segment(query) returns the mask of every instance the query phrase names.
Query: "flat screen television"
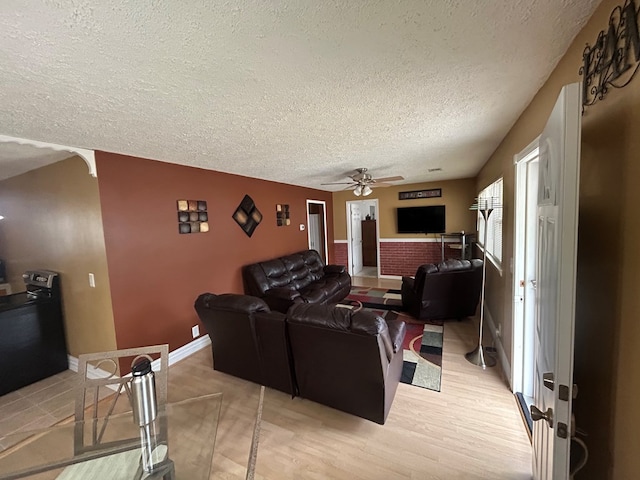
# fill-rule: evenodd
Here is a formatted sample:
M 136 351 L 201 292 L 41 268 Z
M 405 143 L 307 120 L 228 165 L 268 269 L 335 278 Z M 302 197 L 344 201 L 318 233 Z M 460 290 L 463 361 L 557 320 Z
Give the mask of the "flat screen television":
M 445 233 L 445 205 L 436 205 L 434 206 L 402 207 L 397 207 L 397 233 Z

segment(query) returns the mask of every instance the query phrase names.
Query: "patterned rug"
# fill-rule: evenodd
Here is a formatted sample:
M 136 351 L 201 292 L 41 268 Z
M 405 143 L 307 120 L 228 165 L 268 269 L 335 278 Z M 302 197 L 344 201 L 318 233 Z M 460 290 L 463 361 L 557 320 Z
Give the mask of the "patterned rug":
M 362 303 L 363 307 L 371 309 L 394 310 L 400 311 L 402 308 L 401 294 L 400 290 L 369 287 L 358 287 L 352 286 L 350 293 L 345 299 L 358 301 Z
M 364 308 L 386 319 L 399 319 L 405 322 L 407 330 L 403 344 L 403 368 L 400 382 L 439 392 L 441 387 L 443 335 L 443 322 L 439 320 L 429 321 L 420 321 L 405 313 L 400 311 L 401 303 L 399 291 L 379 288 L 361 287 L 352 287 L 350 295 L 338 305 L 345 308 Z
M 441 386 L 443 335 L 443 325 L 426 324 L 407 324 L 407 331 L 403 347 L 403 367 L 401 381 L 400 382 L 440 392 Z

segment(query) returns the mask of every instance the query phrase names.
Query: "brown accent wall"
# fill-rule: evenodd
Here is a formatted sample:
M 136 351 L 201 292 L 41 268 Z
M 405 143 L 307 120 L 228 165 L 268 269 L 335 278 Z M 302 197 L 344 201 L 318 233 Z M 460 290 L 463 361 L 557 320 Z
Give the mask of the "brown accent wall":
M 640 232 L 640 189 L 637 185 L 640 174 L 640 76 L 623 89 L 611 89 L 607 97 L 588 108 L 583 116 L 578 247 L 576 338 L 575 351 L 575 380 L 580 389 L 574 407 L 578 426 L 590 433 L 586 440 L 591 455 L 587 467 L 577 475 L 577 479 L 619 479 L 636 478 L 640 469 L 640 411 L 637 407 L 640 389 L 640 250 L 637 245 Z M 585 44 L 593 45 L 600 31 L 607 28 L 610 14 L 623 0 L 605 0 L 576 38 L 552 74 L 478 176 L 478 189 L 504 174 L 504 257 L 507 262 L 513 255 L 513 188 L 514 180 L 513 157 L 539 135 L 563 85 L 582 80 L 578 73 Z M 487 301 L 494 319 L 503 326 L 506 353 L 510 355 L 510 341 L 512 333 L 512 276 L 507 268 L 501 278 L 493 268 L 488 268 Z
M 475 231 L 476 225 L 476 214 L 469 209 L 477 195 L 475 179 L 463 179 L 439 182 L 412 184 L 378 188 L 373 189 L 373 194 L 363 198 L 367 200 L 378 199 L 380 238 L 425 238 L 425 234 L 398 234 L 396 224 L 396 208 L 429 205 L 446 205 L 446 228 L 449 233 L 464 230 L 468 232 Z M 360 197 L 356 197 L 351 190 L 333 192 L 333 200 L 334 206 L 333 213 L 335 236 L 336 240 L 347 240 L 346 215 L 346 201 L 364 200 Z M 399 192 L 441 188 L 443 197 L 425 199 L 405 200 L 398 200 Z
M 191 327 L 199 323 L 192 304 L 202 292 L 223 293 L 243 293 L 241 266 L 302 250 L 308 248 L 307 231 L 300 231 L 299 224 L 306 224 L 306 199 L 325 200 L 328 212 L 332 211 L 331 194 L 327 192 L 150 160 L 97 151 L 96 156 L 117 343 L 120 348 L 168 342 L 171 351 L 192 341 Z M 176 203 L 178 199 L 207 201 L 210 232 L 179 235 Z M 232 215 L 246 193 L 250 195 L 264 217 L 250 239 L 233 220 Z M 291 225 L 278 227 L 276 223 L 276 204 L 290 204 Z M 332 222 L 329 222 L 329 238 L 333 237 Z M 332 243 L 329 248 L 329 259 L 333 257 Z
M 97 180 L 89 175 L 87 167 L 82 158 L 74 157 L 69 159 L 4 180 L 0 182 L 0 203 L 5 219 L 0 222 L 0 256 L 7 261 L 8 275 L 14 293 L 26 290 L 20 274 L 29 269 L 49 269 L 60 273 L 68 351 L 73 356 L 89 352 L 113 350 L 116 346 L 101 214 Z M 91 289 L 87 279 L 90 272 L 95 274 L 96 287 Z

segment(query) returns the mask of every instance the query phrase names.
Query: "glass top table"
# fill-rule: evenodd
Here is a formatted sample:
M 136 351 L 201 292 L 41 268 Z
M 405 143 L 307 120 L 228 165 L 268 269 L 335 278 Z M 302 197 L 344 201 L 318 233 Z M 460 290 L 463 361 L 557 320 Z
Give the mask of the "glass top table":
M 159 413 L 157 421 L 166 427 L 154 451 L 159 461 L 152 474 L 145 472 L 141 465 L 142 450 L 139 426 L 134 423 L 132 411 L 95 419 L 91 418 L 80 422 L 69 422 L 44 429 L 18 433 L 0 437 L 0 480 L 10 480 L 24 478 L 32 479 L 85 480 L 91 479 L 110 480 L 148 480 L 155 479 L 178 480 L 208 480 L 210 476 L 215 442 L 222 401 L 222 393 L 217 393 L 166 404 L 164 410 Z M 89 448 L 79 448 L 78 436 L 95 440 Z

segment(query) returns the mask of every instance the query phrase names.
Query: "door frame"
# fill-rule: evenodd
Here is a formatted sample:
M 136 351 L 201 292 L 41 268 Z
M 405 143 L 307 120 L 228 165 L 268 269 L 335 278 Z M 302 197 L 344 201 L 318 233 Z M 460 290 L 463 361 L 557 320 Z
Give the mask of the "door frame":
M 323 215 L 323 223 L 324 245 L 324 259 L 325 265 L 328 264 L 328 246 L 327 223 L 327 216 L 326 201 L 318 200 L 306 199 L 306 221 L 307 227 L 309 224 L 309 204 L 315 204 L 322 205 Z M 310 249 L 311 247 L 310 242 L 309 229 L 307 229 L 307 235 L 308 245 Z
M 513 393 L 523 392 L 524 378 L 525 330 L 525 318 L 523 288 L 519 283 L 524 276 L 526 259 L 525 242 L 526 225 L 527 217 L 523 214 L 526 210 L 527 176 L 528 163 L 538 158 L 540 136 L 539 136 L 520 152 L 514 156 L 514 219 L 513 252 L 513 314 L 512 323 L 513 327 L 511 355 L 511 389 Z
M 347 252 L 348 274 L 353 275 L 352 261 L 351 232 L 351 214 L 350 205 L 354 203 L 360 203 L 358 204 L 374 202 L 376 229 L 377 269 L 376 274 L 379 279 L 381 270 L 380 259 L 380 230 L 379 205 L 379 201 L 376 197 L 371 199 L 346 201 L 346 217 L 347 239 Z

